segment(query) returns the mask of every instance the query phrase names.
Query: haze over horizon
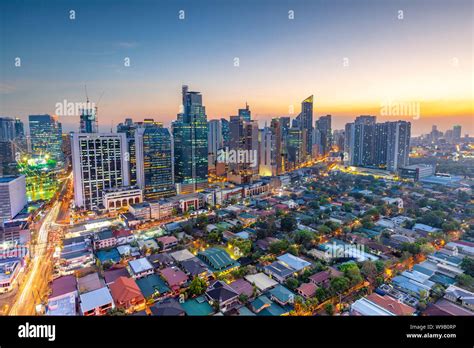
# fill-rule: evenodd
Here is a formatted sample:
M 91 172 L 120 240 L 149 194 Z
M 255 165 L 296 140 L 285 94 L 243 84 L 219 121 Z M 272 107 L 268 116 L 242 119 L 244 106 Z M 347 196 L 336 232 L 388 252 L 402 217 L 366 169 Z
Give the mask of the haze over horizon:
M 455 124 L 463 125 L 462 133 L 474 134 L 472 47 L 465 44 L 472 41 L 472 1 L 458 0 L 455 7 L 440 0 L 405 0 L 386 2 L 372 0 L 296 1 L 268 0 L 246 1 L 149 1 L 79 2 L 67 1 L 14 1 L 0 3 L 0 36 L 10 38 L 0 43 L 0 116 L 20 117 L 26 123 L 29 114 L 55 113 L 55 104 L 62 101 L 85 102 L 84 84 L 93 103 L 105 92 L 99 104 L 100 131 L 108 131 L 129 116 L 137 121 L 152 117 L 169 125 L 179 111 L 181 84 L 202 93 L 208 119 L 228 118 L 249 102 L 253 118 L 263 123 L 277 116 L 298 116 L 301 101 L 309 95 L 315 94 L 314 118 L 328 114 L 333 115 L 333 129 L 341 129 L 360 114 L 378 115 L 378 120 L 411 120 L 413 135 L 429 132 L 434 123 L 443 131 Z M 381 105 L 387 101 L 418 104 L 421 116 L 381 116 Z M 59 117 L 65 131 L 78 130 L 79 117 Z M 179 19 L 179 10 L 185 10 L 185 19 Z M 15 67 L 16 57 L 21 58 L 21 67 Z M 75 10 L 75 20 L 69 18 L 71 9 Z M 130 66 L 124 66 L 124 58 L 130 58 Z M 294 19 L 288 19 L 289 11 L 294 11 Z M 234 66 L 235 58 L 239 58 L 239 67 Z M 404 19 L 398 18 L 401 9 Z

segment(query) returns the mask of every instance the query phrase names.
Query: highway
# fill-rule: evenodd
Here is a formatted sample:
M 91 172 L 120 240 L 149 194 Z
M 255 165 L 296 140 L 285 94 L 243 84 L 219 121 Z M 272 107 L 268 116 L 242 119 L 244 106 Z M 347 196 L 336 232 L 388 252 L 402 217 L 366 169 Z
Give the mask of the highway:
M 56 200 L 51 208 L 45 215 L 39 228 L 33 255 L 30 261 L 28 273 L 25 276 L 23 281 L 20 285 L 16 299 L 10 310 L 9 315 L 32 315 L 36 314 L 36 310 L 35 306 L 41 302 L 43 296 L 47 293 L 49 280 L 51 273 L 52 262 L 51 258 L 52 254 L 52 248 L 48 248 L 49 241 L 48 237 L 51 226 L 55 221 L 58 215 L 61 205 L 61 201 Z M 70 174 L 63 184 L 62 190 L 67 189 L 67 183 L 73 177 Z

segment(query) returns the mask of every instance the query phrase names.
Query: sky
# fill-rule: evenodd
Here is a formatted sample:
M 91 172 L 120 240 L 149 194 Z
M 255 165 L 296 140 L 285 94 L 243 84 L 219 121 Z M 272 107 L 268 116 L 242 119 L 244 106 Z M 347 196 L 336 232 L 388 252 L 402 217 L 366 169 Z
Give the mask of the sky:
M 254 117 L 262 125 L 273 117 L 298 115 L 302 99 L 315 95 L 314 118 L 328 114 L 333 115 L 333 129 L 341 129 L 360 114 L 378 115 L 378 121 L 403 119 L 412 121 L 412 134 L 428 133 L 434 123 L 442 130 L 461 123 L 464 133 L 474 134 L 473 17 L 473 2 L 469 0 L 442 1 L 438 0 L 212 0 L 136 0 L 132 1 L 48 0 L 12 1 L 0 1 L 0 116 L 21 117 L 26 122 L 29 114 L 55 113 L 57 102 L 85 102 L 85 84 L 91 102 L 98 102 L 100 131 L 108 131 L 129 116 L 138 121 L 151 117 L 169 126 L 179 112 L 181 85 L 188 84 L 191 90 L 202 92 L 208 119 L 234 116 L 248 101 Z M 60 116 L 64 131 L 79 130 L 78 116 Z M 294 19 L 289 19 L 289 11 L 293 11 Z M 73 9 L 76 18 L 69 18 Z M 185 18 L 178 18 L 183 9 Z

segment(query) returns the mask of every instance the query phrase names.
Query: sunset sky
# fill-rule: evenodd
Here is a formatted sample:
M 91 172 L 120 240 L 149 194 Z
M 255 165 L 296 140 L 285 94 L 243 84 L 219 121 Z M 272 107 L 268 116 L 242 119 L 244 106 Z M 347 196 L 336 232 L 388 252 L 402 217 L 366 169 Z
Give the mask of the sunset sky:
M 188 84 L 190 89 L 202 92 L 208 119 L 233 116 L 248 101 L 254 118 L 264 122 L 272 117 L 288 115 L 292 104 L 295 116 L 299 113 L 301 101 L 313 93 L 315 97 L 314 117 L 332 113 L 334 129 L 339 129 L 360 114 L 376 114 L 379 120 L 401 119 L 412 120 L 413 135 L 428 132 L 435 123 L 442 131 L 454 124 L 462 124 L 464 133 L 474 134 L 473 37 L 473 2 L 469 0 L 438 1 L 328 0 L 279 0 L 111 1 L 17 1 L 0 2 L 0 116 L 19 117 L 26 121 L 29 114 L 54 113 L 56 103 L 66 100 L 72 102 L 85 102 L 84 84 L 87 84 L 90 99 L 94 102 L 104 92 L 99 105 L 99 123 L 102 131 L 107 131 L 128 116 L 138 121 L 150 117 L 169 125 L 179 111 L 181 84 Z M 407 115 L 381 116 L 381 106 L 386 101 L 420 104 L 420 119 Z M 78 130 L 78 117 L 60 117 L 65 130 Z M 70 9 L 75 10 L 76 20 L 69 20 Z M 185 10 L 185 20 L 178 19 L 179 10 Z M 287 19 L 289 10 L 294 10 L 294 20 Z M 130 67 L 123 66 L 125 57 L 130 57 Z M 15 67 L 15 57 L 21 58 L 21 67 Z M 240 67 L 233 66 L 236 56 L 240 61 Z M 403 11 L 403 20 L 398 19 L 399 10 Z M 349 65 L 343 66 L 346 57 Z

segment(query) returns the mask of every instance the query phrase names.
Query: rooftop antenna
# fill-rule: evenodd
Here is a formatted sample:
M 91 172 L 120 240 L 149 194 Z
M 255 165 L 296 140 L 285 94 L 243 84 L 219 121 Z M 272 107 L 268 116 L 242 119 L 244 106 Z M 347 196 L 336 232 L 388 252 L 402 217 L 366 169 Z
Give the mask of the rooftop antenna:
M 89 101 L 87 89 L 87 85 L 85 83 L 85 90 L 86 98 L 86 102 L 89 103 Z

